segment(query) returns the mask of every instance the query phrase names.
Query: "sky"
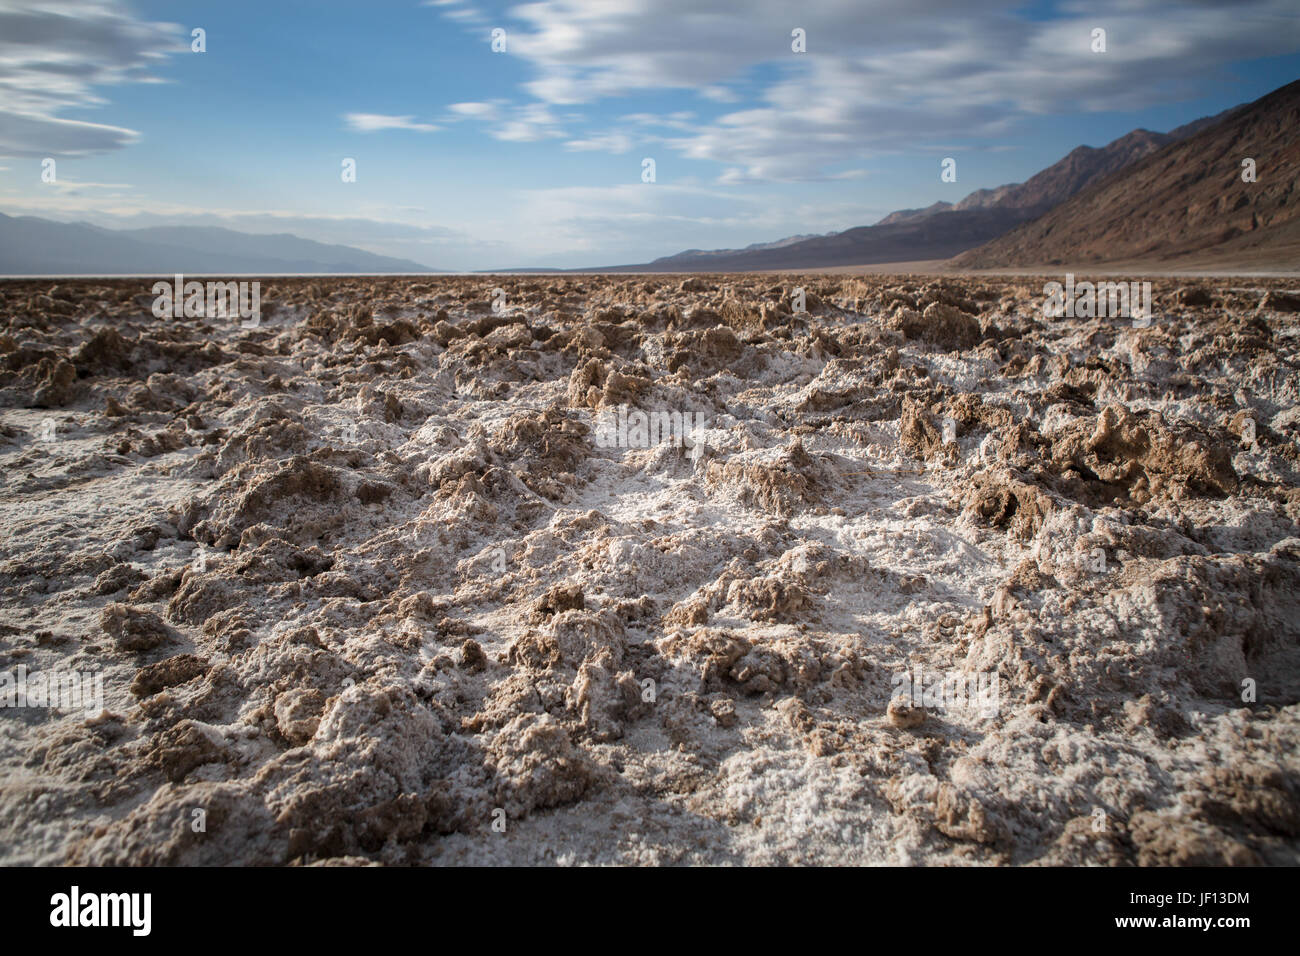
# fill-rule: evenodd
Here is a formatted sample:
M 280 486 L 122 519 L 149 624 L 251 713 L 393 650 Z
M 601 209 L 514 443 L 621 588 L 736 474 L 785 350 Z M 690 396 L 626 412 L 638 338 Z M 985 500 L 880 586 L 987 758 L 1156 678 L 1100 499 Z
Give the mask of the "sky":
M 1082 144 L 1100 146 L 1138 127 L 1161 131 L 1257 98 L 1300 77 L 1300 4 L 1297 0 L 1032 2 L 996 3 L 979 0 L 569 0 L 495 4 L 466 0 L 118 2 L 0 0 L 0 212 L 121 228 L 161 225 L 213 225 L 257 233 L 287 232 L 456 271 L 633 264 L 692 248 L 731 248 L 874 223 L 893 210 L 958 200 L 973 190 L 1022 181 Z M 941 180 L 943 159 L 956 159 L 956 182 Z M 355 182 L 343 181 L 347 159 L 355 161 Z M 46 159 L 54 159 L 54 182 L 43 181 Z

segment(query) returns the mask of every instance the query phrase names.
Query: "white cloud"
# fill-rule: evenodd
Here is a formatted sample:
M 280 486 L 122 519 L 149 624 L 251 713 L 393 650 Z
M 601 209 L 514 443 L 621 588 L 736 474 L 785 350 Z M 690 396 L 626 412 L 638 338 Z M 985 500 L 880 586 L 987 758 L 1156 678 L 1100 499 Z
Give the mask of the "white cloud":
M 741 180 L 824 180 L 832 169 L 883 151 L 918 150 L 933 142 L 1002 135 L 1042 114 L 1098 110 L 1135 110 L 1212 91 L 1230 62 L 1300 50 L 1293 0 L 1241 0 L 1231 5 L 1154 0 L 1096 0 L 1059 3 L 1054 20 L 1030 20 L 1014 15 L 1019 5 L 1001 0 L 809 0 L 795 8 L 783 0 L 748 0 L 741 15 L 730 0 L 644 0 L 615 4 L 602 0 L 541 0 L 512 8 L 511 15 L 525 26 L 510 31 L 510 52 L 533 69 L 521 88 L 541 103 L 570 106 L 648 92 L 688 89 L 713 102 L 737 101 L 743 88 L 756 105 L 689 126 L 669 144 L 684 156 L 733 166 Z M 1107 29 L 1108 52 L 1091 52 L 1091 30 L 1098 25 Z M 807 30 L 807 53 L 792 53 L 790 32 L 796 26 Z
M 55 183 L 42 184 L 73 193 L 79 190 L 88 189 L 127 190 L 134 188 L 131 184 L 123 183 L 104 183 L 70 180 L 60 177 Z
M 700 124 L 694 112 L 688 111 L 678 111 L 670 114 L 660 115 L 645 113 L 629 114 L 618 118 L 620 122 L 629 123 L 644 127 L 658 127 L 685 130 L 692 130 L 698 128 Z
M 545 104 L 536 103 L 515 106 L 504 102 L 468 102 L 453 104 L 448 108 L 456 115 L 452 119 L 466 118 L 480 122 L 488 134 L 497 140 L 519 142 L 533 142 L 564 137 L 565 133 L 560 126 L 560 121 Z
M 137 21 L 118 0 L 44 0 L 10 0 L 0 5 L 0 156 L 77 156 L 117 149 L 135 142 L 139 135 L 132 129 L 58 117 L 62 111 L 100 106 L 106 102 L 94 88 L 133 82 L 157 82 L 148 71 L 170 54 L 189 50 L 188 39 L 177 24 Z
M 359 132 L 372 132 L 395 129 L 422 132 L 438 131 L 439 127 L 429 124 L 415 122 L 413 116 L 394 116 L 381 114 L 361 113 L 349 113 L 343 117 L 351 130 Z
M 697 93 L 704 98 L 721 103 L 733 103 L 738 102 L 740 98 L 738 94 L 731 90 L 723 86 L 717 85 L 708 85 L 698 89 Z
M 499 104 L 491 102 L 462 102 L 449 105 L 449 109 L 459 117 L 482 119 L 493 119 L 499 114 Z
M 488 20 L 477 8 L 463 3 L 463 0 L 426 0 L 420 6 L 441 8 L 441 14 L 448 19 L 463 25 L 483 26 L 487 24 Z
M 121 127 L 61 119 L 45 115 L 0 109 L 0 155 L 19 156 L 78 156 L 120 148 L 138 142 L 139 134 L 135 131 Z
M 600 151 L 621 154 L 627 152 L 632 146 L 632 139 L 623 133 L 611 132 L 612 133 L 597 134 L 581 139 L 569 140 L 564 144 L 567 149 L 575 151 Z

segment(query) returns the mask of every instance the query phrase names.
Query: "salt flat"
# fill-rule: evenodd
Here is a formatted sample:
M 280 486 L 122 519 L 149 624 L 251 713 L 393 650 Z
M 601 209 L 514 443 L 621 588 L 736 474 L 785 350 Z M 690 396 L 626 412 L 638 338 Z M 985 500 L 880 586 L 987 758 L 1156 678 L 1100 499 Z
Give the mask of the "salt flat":
M 1155 313 L 1147 328 L 1127 318 L 1044 318 L 1041 276 L 737 275 L 265 279 L 258 327 L 217 318 L 154 319 L 143 280 L 34 280 L 0 283 L 0 603 L 0 672 L 88 672 L 103 676 L 103 708 L 0 707 L 0 847 L 10 864 L 615 863 L 1194 864 L 1300 862 L 1300 444 L 1297 299 L 1286 279 L 1153 277 Z M 685 441 L 596 441 L 598 418 L 623 409 L 702 422 Z M 952 694 L 959 686 L 998 688 L 994 705 Z

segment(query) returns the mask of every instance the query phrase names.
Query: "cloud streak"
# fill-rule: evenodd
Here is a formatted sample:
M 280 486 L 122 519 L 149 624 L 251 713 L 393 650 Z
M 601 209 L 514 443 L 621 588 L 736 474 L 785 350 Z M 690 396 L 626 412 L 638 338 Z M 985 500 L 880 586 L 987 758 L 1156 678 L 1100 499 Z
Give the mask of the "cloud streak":
M 436 132 L 440 127 L 430 124 L 414 122 L 414 116 L 397 116 L 368 113 L 348 113 L 343 117 L 348 127 L 353 131 L 366 133 L 391 130 L 403 130 L 419 132 Z
M 665 143 L 687 158 L 727 164 L 729 181 L 808 181 L 844 174 L 836 166 L 861 162 L 874 153 L 921 149 L 928 143 L 999 137 L 1043 114 L 1140 109 L 1210 91 L 1232 61 L 1291 53 L 1300 49 L 1293 0 L 1246 0 L 1223 6 L 1159 0 L 1102 0 L 1061 3 L 1050 20 L 1027 20 L 1014 12 L 1023 4 L 980 0 L 812 0 L 795 8 L 782 0 L 751 0 L 741 17 L 726 0 L 662 0 L 613 4 L 600 0 L 543 0 L 514 7 L 509 52 L 531 68 L 521 90 L 535 102 L 514 109 L 591 106 L 613 98 L 688 89 L 716 108 L 747 100 L 749 105 L 702 120 Z M 572 136 L 567 148 L 623 151 L 626 131 L 607 129 Z M 1107 52 L 1092 52 L 1092 29 L 1107 30 Z M 807 53 L 792 52 L 791 30 L 806 31 Z
M 116 0 L 94 3 L 83 0 L 48 0 L 44 2 L 0 2 L 0 156 L 78 156 L 119 149 L 138 141 L 139 133 L 126 128 L 60 117 L 65 111 L 103 106 L 106 102 L 95 89 L 125 83 L 158 81 L 151 71 L 170 54 L 190 48 L 179 25 L 138 21 Z

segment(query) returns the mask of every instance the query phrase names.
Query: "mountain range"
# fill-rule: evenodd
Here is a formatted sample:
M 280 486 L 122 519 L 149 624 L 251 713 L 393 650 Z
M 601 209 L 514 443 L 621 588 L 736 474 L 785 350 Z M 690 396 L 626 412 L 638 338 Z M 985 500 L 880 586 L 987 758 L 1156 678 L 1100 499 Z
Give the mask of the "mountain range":
M 346 246 L 325 244 L 287 234 L 249 234 L 216 227 L 168 226 L 113 231 L 86 223 L 61 223 L 35 217 L 11 217 L 0 213 L 0 275 L 64 275 L 169 274 L 179 272 L 194 274 L 425 273 L 436 271 L 412 261 L 381 256 Z
M 892 212 L 877 223 L 824 234 L 802 234 L 739 249 L 689 250 L 646 263 L 571 270 L 513 269 L 509 272 L 728 272 L 813 269 L 947 259 L 943 267 L 962 270 L 1034 267 L 1106 262 L 1167 263 L 1177 259 L 1190 267 L 1272 268 L 1300 263 L 1300 80 L 1252 102 L 1162 133 L 1137 129 L 1100 148 L 1081 146 L 1024 182 L 977 190 L 957 202 Z M 439 271 L 414 262 L 286 235 L 255 235 L 214 227 L 173 226 L 120 230 L 0 214 L 0 275 L 215 274 L 419 274 Z
M 1020 224 L 1037 218 L 1099 181 L 1223 120 L 1240 107 L 1209 117 L 1205 117 L 1163 134 L 1139 128 L 1100 148 L 1083 145 L 1023 183 L 976 190 L 957 203 L 938 202 L 922 209 L 897 210 L 874 224 L 814 237 L 799 236 L 737 250 L 690 250 L 643 264 L 610 267 L 585 271 L 677 272 L 816 268 L 881 263 L 947 259 L 1003 235 Z
M 1132 164 L 1091 182 L 1088 187 L 1039 217 L 982 246 L 958 256 L 951 265 L 964 269 L 1107 262 L 1201 262 L 1249 269 L 1250 265 L 1300 264 L 1300 80 L 1232 112 L 1230 116 Z

